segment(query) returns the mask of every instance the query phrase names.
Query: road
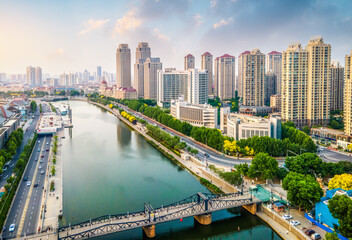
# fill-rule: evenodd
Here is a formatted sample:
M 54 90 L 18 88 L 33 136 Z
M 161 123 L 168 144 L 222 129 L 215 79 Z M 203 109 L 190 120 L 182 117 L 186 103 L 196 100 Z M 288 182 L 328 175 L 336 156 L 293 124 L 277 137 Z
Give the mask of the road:
M 9 163 L 9 166 L 7 170 L 3 172 L 0 182 L 0 188 L 4 186 L 7 182 L 6 181 L 12 174 L 15 166 L 19 157 L 28 141 L 32 135 L 35 129 L 40 116 L 39 112 L 36 112 L 32 123 L 24 134 L 21 146 L 18 148 L 16 153 L 12 159 Z
M 331 150 L 327 148 L 320 146 L 319 145 L 319 149 L 320 149 L 318 154 L 320 158 L 324 161 L 329 162 L 336 162 L 334 163 L 341 161 L 347 161 L 351 162 L 352 161 L 352 157 L 348 154 L 338 152 L 340 151 Z
M 46 172 L 47 172 L 48 159 L 50 151 L 45 151 L 49 148 L 51 141 L 51 137 L 39 136 L 34 148 L 26 169 L 24 173 L 23 178 L 27 177 L 31 184 L 27 187 L 27 181 L 21 180 L 17 193 L 13 201 L 13 204 L 9 212 L 8 217 L 5 223 L 6 230 L 2 234 L 2 238 L 13 238 L 17 236 L 20 227 L 22 235 L 26 234 L 27 235 L 36 233 L 38 224 L 40 210 Z M 16 226 L 15 231 L 11 233 L 8 231 L 9 227 L 13 222 Z M 34 187 L 34 183 L 38 183 L 38 187 Z M 39 166 L 43 166 L 41 170 L 38 169 Z M 44 174 L 40 174 L 43 169 Z

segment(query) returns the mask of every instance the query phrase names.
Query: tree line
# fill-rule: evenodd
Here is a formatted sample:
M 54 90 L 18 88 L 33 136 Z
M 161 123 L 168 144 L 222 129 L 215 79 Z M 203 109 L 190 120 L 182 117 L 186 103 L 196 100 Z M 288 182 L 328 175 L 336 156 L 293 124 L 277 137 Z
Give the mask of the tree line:
M 18 128 L 18 129 L 12 132 L 9 136 L 5 144 L 4 149 L 3 147 L 0 151 L 0 173 L 4 172 L 3 171 L 2 169 L 6 162 L 10 161 L 15 154 L 18 147 L 22 144 L 23 134 L 23 130 L 22 128 Z

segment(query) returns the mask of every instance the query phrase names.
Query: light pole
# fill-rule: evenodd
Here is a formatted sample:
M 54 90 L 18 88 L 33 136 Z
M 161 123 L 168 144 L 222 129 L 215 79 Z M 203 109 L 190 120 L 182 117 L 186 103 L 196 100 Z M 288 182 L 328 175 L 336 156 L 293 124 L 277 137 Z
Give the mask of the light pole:
M 319 223 L 321 223 L 321 213 L 318 214 L 319 219 Z

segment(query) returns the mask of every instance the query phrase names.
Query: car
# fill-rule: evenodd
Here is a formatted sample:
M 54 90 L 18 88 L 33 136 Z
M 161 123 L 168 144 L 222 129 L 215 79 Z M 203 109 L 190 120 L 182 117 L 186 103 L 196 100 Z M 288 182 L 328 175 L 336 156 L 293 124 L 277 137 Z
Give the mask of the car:
M 45 150 L 48 151 L 49 151 L 49 147 L 48 149 Z
M 42 170 L 40 173 L 42 175 L 46 172 Z
M 310 236 L 315 233 L 315 231 L 311 229 L 307 229 L 303 232 L 307 235 Z
M 207 157 L 209 157 L 209 154 L 205 153 L 203 154 Z
M 40 184 L 36 183 L 35 182 L 34 187 L 38 187 L 39 185 Z
M 41 158 L 40 163 L 43 163 L 43 160 Z
M 40 171 L 42 168 L 41 164 L 38 168 Z
M 296 226 L 302 224 L 298 221 L 292 220 L 290 222 L 291 225 Z
M 15 223 L 11 224 L 9 228 L 9 232 L 14 232 L 15 228 L 15 224 L 13 224 Z
M 40 149 L 38 147 L 38 152 L 40 152 Z
M 40 143 L 40 140 L 38 140 L 38 143 Z
M 311 238 L 315 240 L 318 240 L 323 238 L 319 235 L 321 234 L 315 233 L 311 235 Z
M 4 168 L 1 169 L 5 172 L 8 168 L 6 165 Z
M 47 142 L 46 145 L 49 145 L 49 142 Z
M 292 216 L 290 215 L 283 215 L 282 217 L 286 220 L 292 219 Z
M 24 181 L 28 181 L 28 177 L 24 177 L 23 180 Z
M 31 184 L 31 182 L 29 181 L 27 181 L 27 186 L 30 186 Z
M 44 155 L 41 155 L 41 158 L 44 158 Z
M 38 158 L 35 158 L 35 161 L 38 161 Z

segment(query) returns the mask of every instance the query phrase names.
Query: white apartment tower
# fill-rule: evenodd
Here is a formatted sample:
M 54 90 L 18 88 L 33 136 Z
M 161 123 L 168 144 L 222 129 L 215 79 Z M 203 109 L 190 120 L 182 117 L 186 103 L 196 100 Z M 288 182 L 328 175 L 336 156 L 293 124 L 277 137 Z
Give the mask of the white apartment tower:
M 35 77 L 36 85 L 42 85 L 42 68 L 38 67 L 36 67 L 35 70 Z
M 116 57 L 116 78 L 117 82 L 116 83 L 117 87 L 127 88 L 131 87 L 131 53 L 129 47 L 128 49 L 128 44 L 119 44 L 119 47 L 117 48 Z
M 27 84 L 33 86 L 36 84 L 35 73 L 35 68 L 31 66 L 30 66 L 26 68 L 26 72 Z
M 144 85 L 143 94 L 145 99 L 152 99 L 156 100 L 157 98 L 157 76 L 158 70 L 162 70 L 162 63 L 160 62 L 160 58 L 151 58 L 149 57 L 145 60 L 144 65 L 144 77 L 143 82 L 144 80 L 143 87 Z
M 188 79 L 187 88 L 188 102 L 192 104 L 206 104 L 208 99 L 208 74 L 207 70 L 189 69 L 188 72 Z
M 228 54 L 226 54 L 219 57 L 218 56 L 215 60 L 214 67 L 214 96 L 218 96 L 221 100 L 233 98 L 235 95 L 235 57 Z
M 208 95 L 212 95 L 213 75 L 213 55 L 208 52 L 205 52 L 201 57 L 201 69 L 203 70 L 207 70 L 208 72 Z
M 344 131 L 346 135 L 352 135 L 352 50 L 350 54 L 351 55 L 346 55 L 345 60 L 345 70 L 344 95 Z
M 184 59 L 184 70 L 193 69 L 195 68 L 195 57 L 191 54 L 189 54 L 185 56 Z
M 137 93 L 139 98 L 144 98 L 144 81 L 145 83 L 144 76 L 144 64 L 146 59 L 151 57 L 151 50 L 147 42 L 140 42 L 137 47 L 136 50 L 136 61 L 134 65 L 134 87 L 137 91 Z

